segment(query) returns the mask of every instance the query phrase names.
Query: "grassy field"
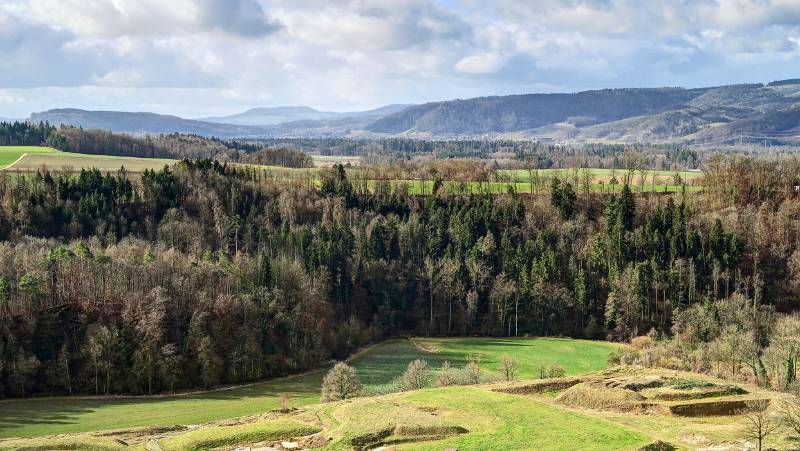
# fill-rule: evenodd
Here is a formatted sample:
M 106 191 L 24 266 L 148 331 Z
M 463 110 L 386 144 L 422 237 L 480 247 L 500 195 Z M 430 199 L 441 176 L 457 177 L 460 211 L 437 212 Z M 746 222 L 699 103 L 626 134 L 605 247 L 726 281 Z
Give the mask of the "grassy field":
M 631 188 L 635 192 L 678 192 L 682 186 L 674 181 L 677 174 L 688 191 L 695 191 L 703 189 L 703 172 L 691 171 L 660 171 L 648 170 L 643 180 L 641 172 L 635 171 L 630 179 Z M 593 168 L 588 170 L 591 175 L 590 192 L 608 192 L 614 190 L 619 192 L 628 174 L 628 170 L 616 169 L 601 169 Z M 582 189 L 582 175 L 585 170 L 579 170 L 576 178 L 576 171 L 572 169 L 543 169 L 538 171 L 539 176 L 545 184 L 549 184 L 552 178 L 557 177 L 573 184 L 576 191 Z M 527 170 L 521 169 L 517 170 L 497 170 L 498 177 L 505 178 L 507 183 L 516 184 L 518 192 L 530 192 L 530 175 Z M 614 188 L 611 183 L 612 178 L 616 178 L 618 184 Z
M 352 449 L 352 442 L 382 430 L 396 430 L 385 441 L 396 440 L 399 449 L 438 450 L 453 448 L 460 450 L 617 450 L 634 449 L 653 441 L 649 436 L 611 423 L 607 421 L 560 409 L 526 397 L 497 393 L 474 387 L 451 387 L 439 389 L 430 389 L 330 405 L 312 406 L 311 410 L 321 417 L 332 440 L 326 450 Z M 438 440 L 401 443 L 406 440 L 440 438 Z
M 336 156 L 320 155 L 312 154 L 311 156 L 315 167 L 327 167 L 332 166 L 336 164 L 349 164 L 353 166 L 360 165 L 361 161 L 361 156 Z
M 22 155 L 51 155 L 58 152 L 54 149 L 47 147 L 25 146 L 0 146 L 0 168 L 4 168 L 18 160 Z
M 62 152 L 50 148 L 26 146 L 0 146 L 0 167 L 10 171 L 33 172 L 45 167 L 53 171 L 76 171 L 82 168 L 96 168 L 102 171 L 117 171 L 123 166 L 131 173 L 142 172 L 146 169 L 161 169 L 165 165 L 174 164 L 176 160 L 166 159 L 123 157 Z M 507 193 L 510 187 L 520 193 L 531 193 L 531 185 L 528 172 L 524 170 L 498 170 L 498 180 L 485 183 L 445 181 L 441 189 L 442 193 L 451 194 Z M 320 169 L 335 163 L 349 162 L 356 167 L 360 162 L 360 157 L 312 155 L 315 167 L 302 169 L 252 165 L 241 165 L 255 168 L 261 171 L 264 178 L 277 181 L 320 186 Z M 640 184 L 640 173 L 635 173 L 632 180 L 633 191 L 656 192 L 679 192 L 683 186 L 674 183 L 674 171 L 649 171 L 645 182 Z M 593 181 L 590 185 L 590 190 L 597 193 L 619 191 L 627 170 L 592 169 Z M 433 188 L 433 181 L 411 180 L 395 180 L 390 182 L 395 189 L 401 189 L 413 195 L 430 194 Z M 556 176 L 571 181 L 575 173 L 570 169 L 546 169 L 539 171 L 542 189 L 547 189 L 550 179 Z M 703 189 L 701 172 L 677 171 L 686 186 L 686 191 L 698 191 Z M 614 175 L 621 183 L 614 187 L 608 182 Z M 377 183 L 369 180 L 367 189 L 374 190 Z M 575 191 L 581 191 L 580 185 Z
M 4 168 L 11 171 L 32 172 L 45 167 L 51 170 L 60 171 L 77 171 L 83 168 L 96 168 L 102 171 L 116 171 L 123 167 L 128 171 L 133 173 L 142 172 L 146 169 L 161 169 L 166 165 L 173 164 L 177 160 L 153 158 L 121 157 L 117 156 L 97 155 L 63 152 L 48 148 L 34 147 L 22 147 L 15 151 L 8 147 L 0 147 L 0 163 L 6 159 L 11 159 Z M 20 160 L 16 161 L 19 156 L 23 156 Z
M 496 383 L 472 386 L 454 386 L 363 397 L 325 404 L 314 402 L 290 411 L 260 411 L 242 418 L 179 426 L 0 440 L 0 449 L 156 449 L 179 450 L 242 446 L 267 447 L 284 440 L 296 442 L 298 448 L 320 448 L 326 450 L 373 449 L 380 446 L 401 450 L 439 450 L 453 448 L 460 450 L 635 450 L 658 441 L 668 442 L 676 447 L 652 449 L 705 450 L 754 449 L 753 440 L 745 433 L 747 421 L 739 410 L 716 414 L 713 406 L 745 399 L 771 399 L 767 412 L 774 416 L 780 408 L 783 394 L 740 382 L 738 395 L 706 395 L 690 388 L 678 388 L 677 382 L 702 382 L 725 388 L 732 382 L 710 376 L 671 370 L 623 366 L 570 378 Z M 479 351 L 487 364 L 503 353 L 544 362 L 555 354 L 561 364 L 577 372 L 597 365 L 596 350 L 583 346 L 589 342 L 565 340 L 494 340 L 466 339 L 448 340 L 428 339 L 411 341 L 395 340 L 375 347 L 352 362 L 374 384 L 388 380 L 393 374 L 376 370 L 403 367 L 406 360 L 424 355 L 429 361 L 456 360 Z M 660 401 L 649 396 L 661 390 L 684 390 L 695 397 L 679 403 L 692 403 L 698 413 L 687 415 L 667 410 L 678 401 Z M 768 437 L 764 446 L 776 449 L 796 449 L 797 441 L 790 430 L 780 429 Z M 648 399 L 637 395 L 605 406 L 596 401 L 608 398 L 607 392 L 647 393 Z M 564 402 L 564 395 L 580 387 L 590 387 L 584 396 Z M 524 389 L 544 385 L 544 391 Z M 201 407 L 213 410 L 214 405 L 207 404 Z
M 191 395 L 143 398 L 50 398 L 0 401 L 0 437 L 30 436 L 159 425 L 193 424 L 269 411 L 278 407 L 283 394 L 289 395 L 291 406 L 309 405 L 319 401 L 319 390 L 324 372 L 316 371 L 304 375 L 251 384 L 246 386 Z M 437 369 L 445 359 L 458 368 L 464 365 L 468 354 L 481 355 L 482 367 L 490 372 L 496 368 L 500 356 L 506 353 L 515 357 L 520 363 L 520 377 L 537 377 L 540 366 L 557 361 L 570 375 L 605 368 L 607 354 L 616 347 L 611 343 L 577 340 L 544 338 L 532 339 L 468 339 L 425 339 L 416 344 L 409 340 L 391 340 L 378 345 L 355 357 L 351 363 L 355 367 L 368 392 L 379 392 L 401 374 L 410 361 L 421 358 Z
M 290 437 L 307 435 L 319 432 L 319 428 L 314 428 L 297 422 L 281 420 L 259 422 L 254 424 L 235 425 L 204 429 L 198 429 L 160 441 L 160 445 L 168 449 L 205 449 L 218 448 L 235 445 L 242 442 L 276 440 Z
M 651 181 L 654 175 L 657 182 L 671 182 L 674 178 L 677 173 L 686 183 L 690 184 L 694 181 L 702 179 L 704 173 L 697 171 L 676 171 L 654 170 L 647 170 L 646 175 L 646 180 Z M 594 180 L 606 182 L 610 181 L 612 177 L 616 177 L 621 183 L 628 173 L 628 171 L 624 169 L 587 168 Z M 542 169 L 538 170 L 539 175 L 543 177 L 559 177 L 563 179 L 570 179 L 574 177 L 576 172 L 574 169 L 566 168 L 568 169 Z M 520 181 L 529 181 L 530 177 L 528 171 L 524 169 L 517 169 L 515 170 L 499 170 L 498 173 L 504 176 L 511 177 L 515 177 Z M 638 171 L 634 171 L 632 183 L 638 184 L 642 174 Z M 577 172 L 579 177 L 585 170 L 580 168 Z

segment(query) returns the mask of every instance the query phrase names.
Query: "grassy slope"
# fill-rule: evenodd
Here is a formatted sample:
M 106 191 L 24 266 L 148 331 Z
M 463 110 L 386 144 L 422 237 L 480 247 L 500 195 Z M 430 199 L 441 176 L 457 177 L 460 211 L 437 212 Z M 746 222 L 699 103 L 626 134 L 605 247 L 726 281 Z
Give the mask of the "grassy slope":
M 333 438 L 327 449 L 334 450 L 351 449 L 352 440 L 390 428 L 416 428 L 434 431 L 457 427 L 465 428 L 465 433 L 444 433 L 450 437 L 433 441 L 415 441 L 399 445 L 400 449 L 440 450 L 450 448 L 461 450 L 563 450 L 567 449 L 610 450 L 634 449 L 654 440 L 650 436 L 606 421 L 548 405 L 528 397 L 491 392 L 477 387 L 449 387 L 411 392 L 309 407 L 327 425 L 325 434 Z M 386 440 L 401 439 L 408 437 L 396 432 Z
M 646 435 L 629 430 L 606 421 L 553 407 L 525 397 L 489 392 L 474 388 L 450 388 L 443 390 L 426 390 L 410 394 L 407 399 L 425 405 L 435 405 L 451 410 L 448 420 L 467 428 L 470 432 L 464 436 L 456 436 L 440 441 L 408 445 L 408 449 L 439 450 L 452 447 L 462 450 L 508 449 L 521 450 L 558 450 L 571 449 L 594 450 L 617 450 L 634 449 L 653 440 Z
M 298 422 L 281 420 L 259 422 L 252 424 L 225 426 L 198 429 L 160 441 L 159 444 L 167 449 L 204 449 L 217 448 L 257 441 L 279 440 L 292 437 L 310 435 L 320 430 Z
M 306 405 L 318 402 L 323 371 L 316 371 L 305 375 L 257 383 L 242 387 L 184 396 L 147 398 L 52 398 L 0 401 L 0 437 L 28 436 L 157 425 L 192 424 L 268 411 L 279 407 L 280 395 L 289 394 L 293 406 Z M 599 369 L 605 366 L 606 357 L 614 345 L 608 343 L 557 339 L 468 339 L 432 340 L 432 344 L 440 346 L 439 352 L 431 353 L 421 350 L 408 340 L 392 340 L 379 345 L 353 359 L 359 375 L 370 392 L 390 382 L 401 373 L 409 362 L 417 358 L 425 359 L 436 368 L 446 359 L 456 366 L 462 366 L 468 354 L 481 353 L 484 368 L 495 368 L 500 355 L 507 353 L 516 357 L 520 363 L 521 377 L 533 377 L 537 375 L 539 366 L 558 361 L 571 374 Z
M 124 157 L 104 155 L 97 155 L 63 152 L 48 147 L 26 146 L 0 146 L 0 168 L 4 168 L 15 162 L 22 156 L 27 155 L 10 169 L 21 171 L 35 171 L 44 165 L 52 169 L 59 170 L 66 167 L 77 170 L 84 168 L 95 167 L 103 171 L 117 171 L 123 166 L 131 172 L 141 172 L 145 169 L 161 169 L 164 165 L 173 163 L 177 160 L 153 158 Z

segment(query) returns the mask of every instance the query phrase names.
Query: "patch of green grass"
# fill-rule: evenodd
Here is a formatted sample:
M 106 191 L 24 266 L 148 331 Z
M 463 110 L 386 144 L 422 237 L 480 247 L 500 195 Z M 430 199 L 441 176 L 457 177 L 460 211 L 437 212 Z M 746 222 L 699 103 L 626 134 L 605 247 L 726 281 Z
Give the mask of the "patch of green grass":
M 679 390 L 689 390 L 697 388 L 703 388 L 712 387 L 716 385 L 708 381 L 696 379 L 677 379 L 669 385 L 674 389 Z
M 400 449 L 439 450 L 452 447 L 461 450 L 548 450 L 580 449 L 585 450 L 616 450 L 635 449 L 652 441 L 651 437 L 611 423 L 606 421 L 550 406 L 527 397 L 488 392 L 477 388 L 464 387 L 424 390 L 403 395 L 403 399 L 427 406 L 434 406 L 441 409 L 447 409 L 447 420 L 467 429 L 468 433 L 437 441 L 407 444 Z
M 290 406 L 294 407 L 319 402 L 319 390 L 323 373 L 318 371 L 302 376 L 273 380 L 240 387 L 189 395 L 157 397 L 125 398 L 76 398 L 61 397 L 0 401 L 0 437 L 31 436 L 128 428 L 159 425 L 194 424 L 270 411 L 279 407 L 281 395 L 286 394 L 290 395 Z
M 703 177 L 703 173 L 698 171 L 678 171 L 656 170 L 648 170 L 647 175 L 648 179 L 654 175 L 658 178 L 672 178 L 677 172 L 683 180 L 698 179 Z M 596 179 L 610 179 L 613 175 L 621 182 L 629 172 L 625 169 L 587 168 L 588 172 Z M 575 170 L 570 168 L 564 169 L 539 169 L 538 172 L 541 177 L 551 178 L 556 176 L 562 178 L 570 179 L 574 177 Z M 529 174 L 527 170 L 523 169 L 512 170 L 499 170 L 498 173 L 509 177 L 515 177 L 520 181 L 529 181 Z M 633 183 L 638 183 L 641 174 L 638 170 L 633 172 Z M 584 169 L 578 169 L 578 175 L 584 173 Z
M 540 368 L 556 362 L 564 369 L 567 376 L 596 371 L 607 367 L 607 354 L 618 349 L 618 345 L 609 342 L 556 338 L 496 338 L 492 339 L 476 338 L 438 339 L 441 348 L 437 354 L 440 361 L 447 360 L 452 364 L 464 365 L 469 355 L 480 355 L 482 368 L 495 371 L 499 368 L 500 358 L 504 353 L 516 359 L 519 366 L 519 379 L 536 378 L 540 377 Z
M 94 450 L 101 451 L 122 449 L 123 445 L 112 439 L 108 438 L 77 435 L 77 436 L 62 437 L 32 438 L 34 439 L 25 438 L 21 439 L 3 440 L 0 441 L 0 450 L 18 450 L 33 451 L 60 450 Z
M 0 146 L 0 168 L 3 168 L 15 162 L 20 157 L 25 154 L 32 155 L 59 153 L 56 150 L 48 147 L 30 146 Z
M 227 447 L 265 441 L 274 441 L 313 434 L 320 431 L 320 429 L 293 421 L 285 420 L 268 420 L 259 422 L 228 426 L 206 427 L 183 433 L 171 438 L 161 440 L 159 444 L 167 450 L 200 450 Z
M 31 436 L 161 425 L 192 424 L 265 412 L 279 407 L 281 395 L 288 394 L 293 407 L 318 403 L 324 370 L 298 376 L 255 383 L 245 386 L 190 395 L 130 398 L 70 398 L 66 397 L 13 400 L 0 401 L 0 437 Z M 508 354 L 519 360 L 520 378 L 534 378 L 539 376 L 539 367 L 554 362 L 558 363 L 571 375 L 605 368 L 607 354 L 616 347 L 612 343 L 550 338 L 522 339 L 466 338 L 461 339 L 427 339 L 420 341 L 439 352 L 428 352 L 415 346 L 410 340 L 392 340 L 382 343 L 355 357 L 351 362 L 369 392 L 379 391 L 381 386 L 389 383 L 404 371 L 409 362 L 419 358 L 424 359 L 436 370 L 446 359 L 455 367 L 462 367 L 470 354 L 482 356 L 482 368 L 492 371 L 496 370 L 501 355 Z

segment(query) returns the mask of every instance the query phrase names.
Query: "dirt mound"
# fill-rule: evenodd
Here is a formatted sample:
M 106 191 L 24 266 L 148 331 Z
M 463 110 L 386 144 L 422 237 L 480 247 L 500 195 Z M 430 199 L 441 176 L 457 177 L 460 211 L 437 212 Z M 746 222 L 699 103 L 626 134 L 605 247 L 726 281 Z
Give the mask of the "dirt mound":
M 645 389 L 651 388 L 660 387 L 667 383 L 667 380 L 659 376 L 634 376 L 630 377 L 613 378 L 604 380 L 603 382 L 607 387 L 616 388 L 638 392 Z
M 736 415 L 749 408 L 749 404 L 755 400 L 749 399 L 732 399 L 730 400 L 723 400 L 707 402 L 697 402 L 680 404 L 664 406 L 670 414 L 678 416 L 695 417 Z M 770 399 L 765 399 L 768 404 Z
M 556 398 L 556 402 L 567 406 L 588 408 L 598 410 L 609 410 L 626 412 L 635 411 L 640 411 L 647 408 L 646 398 L 640 394 L 632 390 L 621 388 L 608 386 L 604 381 L 600 382 L 586 382 L 575 385 L 567 389 Z
M 584 381 L 579 378 L 558 378 L 554 379 L 544 379 L 526 383 L 507 386 L 492 389 L 492 391 L 504 393 L 522 395 L 544 393 L 544 392 L 559 391 L 567 389 Z
M 404 443 L 443 439 L 455 435 L 469 432 L 467 429 L 460 426 L 451 425 L 425 426 L 404 425 L 400 426 L 387 428 L 353 437 L 350 442 L 353 447 L 357 450 L 371 449 L 387 445 L 395 445 Z
M 740 387 L 733 385 L 712 385 L 710 386 L 686 389 L 677 389 L 671 386 L 654 388 L 642 391 L 643 395 L 650 399 L 662 401 L 677 401 L 739 395 L 747 394 L 748 392 Z

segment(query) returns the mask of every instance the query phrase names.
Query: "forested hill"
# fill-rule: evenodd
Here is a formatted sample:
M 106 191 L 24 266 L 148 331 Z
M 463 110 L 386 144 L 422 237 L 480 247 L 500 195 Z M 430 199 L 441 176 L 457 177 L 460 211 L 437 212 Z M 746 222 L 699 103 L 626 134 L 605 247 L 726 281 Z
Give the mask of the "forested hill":
M 609 197 L 577 192 L 567 181 L 553 180 L 548 196 L 520 195 L 414 196 L 403 190 L 383 189 L 370 192 L 341 166 L 321 172 L 321 185 L 288 185 L 251 168 L 240 169 L 207 160 L 184 162 L 157 172 L 148 171 L 138 180 L 88 169 L 75 176 L 40 172 L 34 175 L 0 174 L 0 394 L 20 396 L 36 393 L 146 393 L 245 381 L 314 368 L 334 357 L 340 358 L 368 342 L 402 334 L 449 336 L 569 336 L 626 340 L 654 329 L 667 334 L 680 312 L 701 308 L 713 315 L 714 302 L 734 296 L 769 310 L 794 310 L 800 293 L 798 202 L 791 188 L 800 173 L 799 161 L 763 162 L 739 158 L 709 162 L 707 193 L 679 195 L 634 194 L 627 185 Z M 700 328 L 694 332 L 699 343 L 716 332 Z
M 594 141 L 702 143 L 711 140 L 722 142 L 733 137 L 741 138 L 740 130 L 765 131 L 753 137 L 781 144 L 789 135 L 769 131 L 769 124 L 774 113 L 788 110 L 797 103 L 800 84 L 788 80 L 768 85 L 753 84 L 691 89 L 673 88 L 633 89 L 609 89 L 566 94 L 536 94 L 478 98 L 431 103 L 415 106 L 379 119 L 368 126 L 367 131 L 382 134 L 416 136 L 511 136 L 538 139 Z M 702 131 L 716 131 L 707 136 Z
M 535 128 L 569 120 L 595 123 L 612 121 L 628 117 L 652 114 L 685 106 L 690 100 L 702 94 L 703 90 L 689 90 L 677 88 L 656 89 L 624 89 L 591 91 L 569 94 L 535 94 L 480 98 L 432 103 L 409 108 L 376 121 L 367 128 L 371 131 L 386 133 L 400 133 L 410 129 L 422 132 L 441 133 L 482 133 L 505 132 Z

